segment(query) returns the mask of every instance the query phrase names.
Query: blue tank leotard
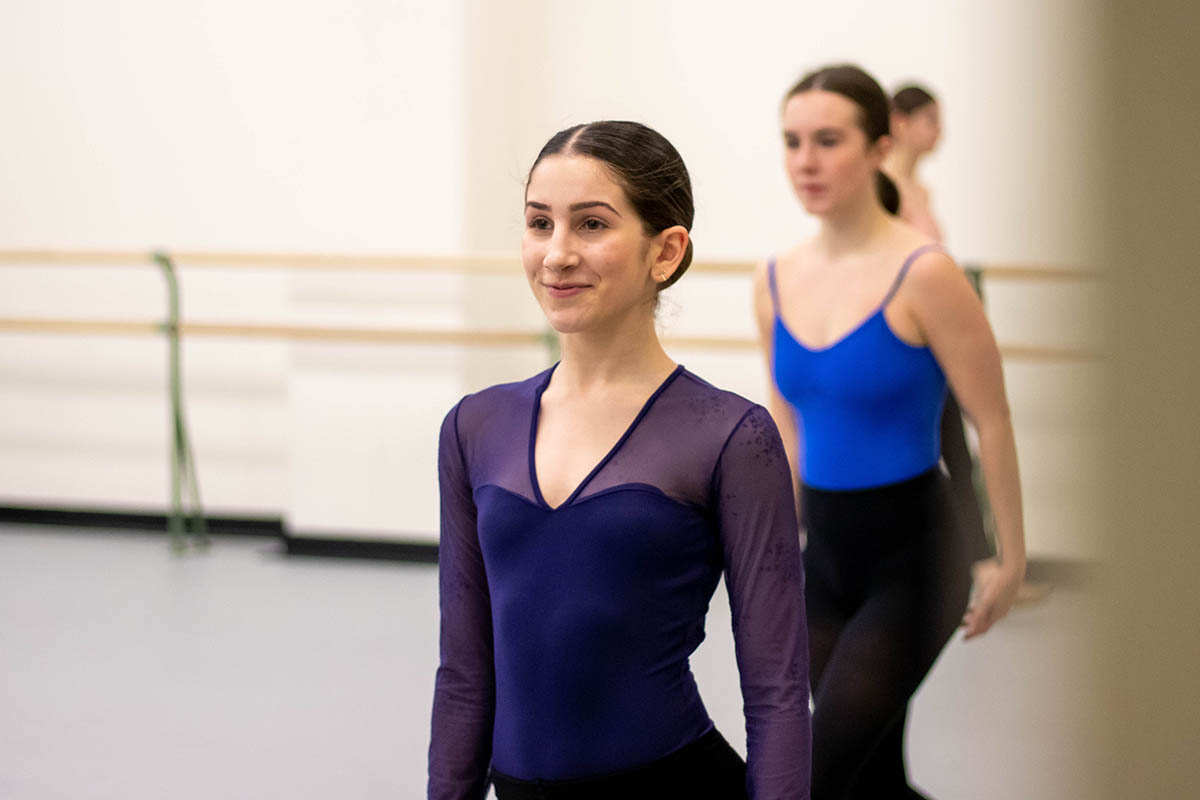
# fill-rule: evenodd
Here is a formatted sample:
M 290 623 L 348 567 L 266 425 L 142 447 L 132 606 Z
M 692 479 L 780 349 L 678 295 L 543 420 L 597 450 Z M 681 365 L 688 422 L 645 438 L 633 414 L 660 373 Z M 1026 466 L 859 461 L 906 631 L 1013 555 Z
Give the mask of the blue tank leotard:
M 905 260 L 895 280 L 876 310 L 854 329 L 830 346 L 810 349 L 795 338 L 781 318 L 774 259 L 769 262 L 769 283 L 775 311 L 773 373 L 781 395 L 795 408 L 801 433 L 801 473 L 805 483 L 817 489 L 847 490 L 881 486 L 906 480 L 934 468 L 940 458 L 940 421 L 947 383 L 943 372 L 928 347 L 912 346 L 897 337 L 886 321 L 884 311 L 916 258 L 939 245 L 931 244 L 917 249 Z

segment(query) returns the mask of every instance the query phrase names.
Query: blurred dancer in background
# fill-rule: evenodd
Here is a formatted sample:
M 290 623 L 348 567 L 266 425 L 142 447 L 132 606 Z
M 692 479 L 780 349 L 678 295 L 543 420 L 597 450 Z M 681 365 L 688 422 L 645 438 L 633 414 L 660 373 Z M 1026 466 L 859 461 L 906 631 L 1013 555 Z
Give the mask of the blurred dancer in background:
M 899 198 L 898 217 L 936 241 L 944 243 L 943 231 L 933 211 L 930 192 L 918 177 L 919 162 L 935 150 L 941 138 L 941 108 L 935 96 L 924 86 L 910 84 L 902 87 L 892 96 L 890 123 L 892 144 L 883 164 L 883 170 L 895 184 Z M 977 580 L 985 581 L 985 574 L 998 568 L 996 562 L 990 558 L 995 552 L 984 516 L 987 510 L 977 494 L 975 466 L 964 430 L 965 421 L 955 395 L 951 390 L 947 395 L 941 423 L 942 459 L 950 480 L 952 498 L 960 529 L 966 539 Z M 1022 582 L 1017 595 L 1017 603 L 1031 603 L 1045 598 L 1051 591 L 1050 584 Z
M 943 242 L 943 234 L 933 214 L 928 190 L 917 178 L 917 168 L 920 160 L 933 151 L 938 143 L 941 135 L 940 107 L 934 96 L 925 88 L 909 84 L 897 91 L 891 101 L 890 127 L 892 144 L 883 164 L 883 169 L 896 184 L 900 197 L 898 216 L 935 241 Z
M 759 266 L 755 281 L 756 314 L 773 384 L 770 403 L 801 484 L 801 500 L 807 524 L 806 588 L 813 693 L 813 799 L 922 797 L 907 781 L 902 739 L 909 700 L 955 630 L 963 624 L 968 639 L 982 634 L 1009 610 L 1025 571 L 1023 520 L 1015 445 L 997 346 L 979 300 L 962 271 L 929 236 L 896 218 L 897 191 L 881 170 L 889 142 L 890 101 L 874 79 L 856 66 L 833 66 L 809 74 L 786 94 L 782 117 L 786 170 L 801 204 L 821 222 L 817 235 Z M 978 425 L 983 468 L 997 521 L 1000 550 L 995 569 L 982 573 L 969 607 L 969 558 L 955 519 L 947 481 L 939 467 L 939 426 L 948 382 Z
M 897 187 L 899 204 L 897 213 L 900 218 L 935 241 L 943 242 L 942 231 L 933 214 L 929 191 L 917 178 L 917 167 L 922 158 L 934 150 L 941 136 L 940 108 L 934 96 L 923 86 L 909 85 L 898 90 L 892 98 L 890 124 L 892 145 L 883 163 L 883 170 Z M 949 476 L 954 507 L 961 530 L 967 542 L 969 558 L 978 563 L 992 555 L 981 506 L 974 485 L 974 464 L 965 434 L 963 416 L 953 392 L 948 392 L 941 422 L 942 459 Z

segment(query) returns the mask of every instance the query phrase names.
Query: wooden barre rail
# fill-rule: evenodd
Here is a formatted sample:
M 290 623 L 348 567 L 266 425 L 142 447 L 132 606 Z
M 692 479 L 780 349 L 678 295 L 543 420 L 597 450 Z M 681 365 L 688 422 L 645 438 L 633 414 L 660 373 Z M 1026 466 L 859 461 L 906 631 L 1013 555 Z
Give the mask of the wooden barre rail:
M 546 336 L 533 332 L 502 330 L 461 331 L 447 330 L 373 328 L 186 322 L 179 325 L 180 333 L 185 336 L 223 337 L 257 339 L 280 339 L 292 341 L 317 341 L 416 344 L 426 343 L 498 346 L 521 345 L 544 345 Z M 164 324 L 151 321 L 0 318 L 0 332 L 21 333 L 108 335 L 161 335 L 165 329 Z
M 198 268 L 401 271 L 445 272 L 471 274 L 514 275 L 520 271 L 518 259 L 511 255 L 493 254 L 441 255 L 357 254 L 210 251 L 179 250 L 167 253 L 177 265 Z M 0 250 L 0 264 L 51 266 L 139 266 L 150 261 L 147 251 L 61 250 L 10 250 Z M 1074 267 L 1004 264 L 975 266 L 988 280 L 1041 281 L 1074 280 L 1101 280 L 1106 276 L 1100 271 Z M 755 265 L 742 261 L 696 261 L 691 271 L 715 274 L 749 274 Z
M 429 344 L 483 346 L 487 347 L 525 345 L 545 346 L 548 334 L 528 331 L 500 330 L 445 330 L 211 323 L 187 322 L 180 325 L 180 333 L 185 336 L 223 337 L 314 342 L 344 342 L 390 344 Z M 106 320 L 76 320 L 41 318 L 0 318 L 0 333 L 76 334 L 97 335 L 162 335 L 165 325 L 150 321 Z M 1007 359 L 1029 361 L 1081 361 L 1103 358 L 1098 351 L 1067 348 L 1052 348 L 1002 344 L 999 351 Z M 664 345 L 682 348 L 719 350 L 753 350 L 758 348 L 758 340 L 738 337 L 713 337 L 665 336 Z

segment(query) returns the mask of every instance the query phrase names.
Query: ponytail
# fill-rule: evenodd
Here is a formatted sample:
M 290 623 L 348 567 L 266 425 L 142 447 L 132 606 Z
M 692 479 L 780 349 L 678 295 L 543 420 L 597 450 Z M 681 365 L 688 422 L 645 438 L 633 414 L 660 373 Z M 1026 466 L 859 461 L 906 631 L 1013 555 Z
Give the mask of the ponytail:
M 898 188 L 894 181 L 882 170 L 876 170 L 876 186 L 880 202 L 886 211 L 893 215 L 898 215 L 900 208 L 901 200 Z

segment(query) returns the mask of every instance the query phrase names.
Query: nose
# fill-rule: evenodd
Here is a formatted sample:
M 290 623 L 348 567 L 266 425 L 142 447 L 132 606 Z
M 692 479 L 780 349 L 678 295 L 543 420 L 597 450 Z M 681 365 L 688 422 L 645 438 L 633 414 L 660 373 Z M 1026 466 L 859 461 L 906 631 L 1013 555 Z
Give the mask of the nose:
M 811 173 L 817 168 L 816 149 L 812 144 L 806 142 L 801 144 L 798 150 L 798 166 L 805 172 Z
M 577 265 L 579 261 L 578 254 L 574 246 L 574 241 L 569 232 L 564 230 L 562 226 L 556 229 L 550 239 L 543 260 L 543 266 L 554 271 L 562 271 Z
M 816 169 L 815 150 L 811 145 L 806 142 L 801 142 L 795 147 L 791 149 L 791 163 L 794 170 L 801 173 L 811 173 Z

